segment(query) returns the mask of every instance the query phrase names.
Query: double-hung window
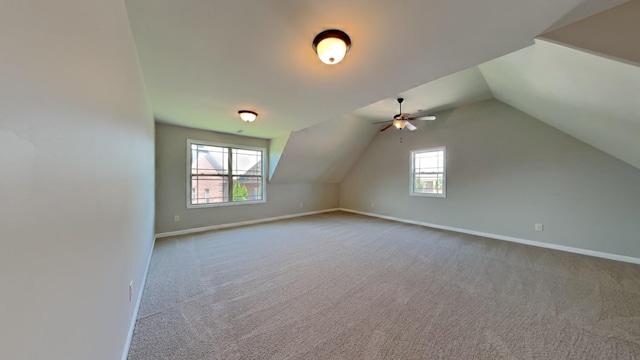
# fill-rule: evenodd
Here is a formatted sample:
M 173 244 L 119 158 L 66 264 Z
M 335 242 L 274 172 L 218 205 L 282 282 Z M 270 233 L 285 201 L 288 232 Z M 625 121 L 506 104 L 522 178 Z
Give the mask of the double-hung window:
M 410 195 L 441 197 L 446 197 L 446 167 L 445 146 L 411 151 L 411 182 Z
M 265 202 L 264 169 L 265 149 L 213 143 L 195 140 L 188 140 L 188 188 L 187 204 L 188 208 Z

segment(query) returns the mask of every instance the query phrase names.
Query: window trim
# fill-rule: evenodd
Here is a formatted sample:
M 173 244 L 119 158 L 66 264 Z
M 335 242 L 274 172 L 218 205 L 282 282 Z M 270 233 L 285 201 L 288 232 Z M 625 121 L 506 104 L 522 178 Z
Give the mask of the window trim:
M 266 184 L 266 167 L 267 153 L 266 148 L 241 145 L 216 142 L 214 142 L 203 140 L 187 139 L 186 154 L 186 205 L 187 209 L 192 209 L 218 207 L 255 204 L 266 203 L 267 199 Z M 262 198 L 261 200 L 228 202 L 192 204 L 191 199 L 191 190 L 192 186 L 191 179 L 191 150 L 192 144 L 209 146 L 226 147 L 235 149 L 259 151 L 262 153 L 261 170 L 261 178 Z M 233 176 L 231 173 L 229 177 L 230 183 Z
M 440 146 L 434 147 L 420 149 L 410 150 L 410 160 L 411 164 L 410 169 L 410 180 L 409 195 L 412 196 L 428 197 L 441 198 L 446 198 L 447 190 L 446 178 L 447 166 L 447 155 L 446 146 Z M 420 193 L 414 192 L 414 188 L 415 170 L 414 157 L 416 153 L 429 152 L 433 152 L 436 151 L 443 151 L 443 184 L 442 186 L 443 190 L 443 194 L 424 193 Z

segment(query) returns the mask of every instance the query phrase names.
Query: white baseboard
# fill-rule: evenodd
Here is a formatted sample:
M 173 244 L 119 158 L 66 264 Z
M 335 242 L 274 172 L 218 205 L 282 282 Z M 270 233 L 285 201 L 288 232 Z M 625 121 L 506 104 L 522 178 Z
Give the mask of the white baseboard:
M 138 294 L 131 321 L 129 330 L 122 357 L 122 360 L 127 360 L 130 347 L 136 322 L 138 313 L 141 303 L 143 293 L 150 265 L 150 263 L 155 245 L 155 241 L 158 236 L 154 236 L 151 247 L 148 257 L 146 267 L 139 287 Z
M 557 250 L 585 255 L 613 260 L 630 263 L 640 264 L 640 258 L 608 253 L 573 247 L 524 239 L 482 232 L 466 229 L 423 222 L 405 219 L 389 216 L 343 208 L 337 210 L 373 217 L 410 224 L 463 233 L 501 240 L 528 245 L 533 246 Z
M 166 237 L 183 235 L 207 231 L 248 225 L 274 221 L 292 218 L 317 214 L 336 211 L 341 209 L 336 208 L 300 213 L 260 219 L 247 221 L 201 227 L 169 232 L 160 233 L 156 234 L 156 239 Z

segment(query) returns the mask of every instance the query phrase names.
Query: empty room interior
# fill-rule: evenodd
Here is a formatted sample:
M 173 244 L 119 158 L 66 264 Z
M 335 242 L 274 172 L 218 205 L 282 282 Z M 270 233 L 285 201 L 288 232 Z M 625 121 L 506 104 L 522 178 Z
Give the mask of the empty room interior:
M 259 1 L 37 0 L 4 3 L 0 12 L 0 236 L 0 359 L 147 359 L 640 359 L 640 0 L 473 1 L 455 0 L 399 1 L 271 0 Z

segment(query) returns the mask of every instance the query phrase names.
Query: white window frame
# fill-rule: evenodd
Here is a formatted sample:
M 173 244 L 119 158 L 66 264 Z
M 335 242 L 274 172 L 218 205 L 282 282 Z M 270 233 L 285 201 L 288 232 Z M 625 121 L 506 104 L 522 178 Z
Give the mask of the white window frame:
M 444 145 L 439 147 L 435 147 L 420 149 L 412 150 L 410 153 L 411 170 L 410 175 L 410 183 L 409 194 L 412 196 L 433 197 L 440 198 L 446 198 L 447 189 L 446 180 L 446 171 L 447 165 L 446 148 Z M 415 166 L 414 160 L 416 153 L 435 152 L 438 151 L 442 151 L 443 155 L 443 167 L 442 176 L 443 180 L 442 189 L 442 194 L 426 193 L 422 193 L 414 192 Z
M 266 203 L 266 166 L 267 156 L 266 148 L 246 146 L 242 145 L 230 144 L 214 142 L 202 140 L 187 139 L 187 169 L 186 173 L 187 177 L 186 191 L 187 191 L 186 201 L 187 209 L 191 209 L 228 206 L 243 205 Z M 262 200 L 246 201 L 226 202 L 195 204 L 192 203 L 191 194 L 192 185 L 191 181 L 192 151 L 191 149 L 193 144 L 210 146 L 223 147 L 242 150 L 247 150 L 260 151 L 262 156 L 261 167 L 261 180 Z M 230 173 L 229 180 L 231 182 L 233 177 L 231 168 L 229 168 Z

